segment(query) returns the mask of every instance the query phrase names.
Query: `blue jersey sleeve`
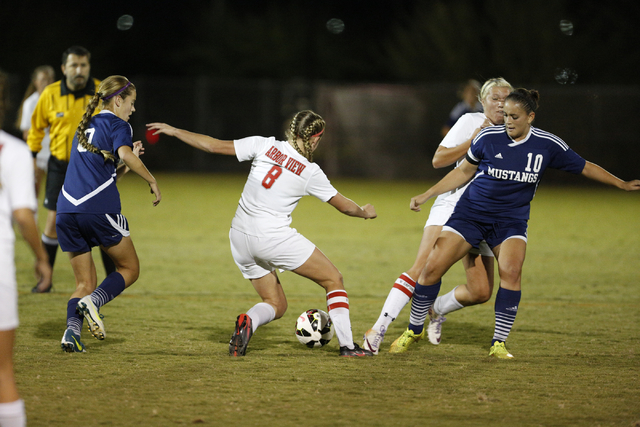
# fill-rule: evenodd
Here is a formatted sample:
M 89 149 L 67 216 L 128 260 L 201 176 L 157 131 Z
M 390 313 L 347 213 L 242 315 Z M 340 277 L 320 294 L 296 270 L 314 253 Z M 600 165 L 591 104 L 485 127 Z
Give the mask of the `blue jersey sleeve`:
M 584 169 L 586 162 L 586 160 L 570 149 L 559 151 L 552 159 L 549 166 L 553 168 L 576 174 L 581 174 Z
M 115 155 L 118 156 L 118 149 L 122 146 L 128 146 L 133 148 L 132 134 L 133 132 L 131 127 L 129 123 L 121 120 L 115 122 L 111 133 L 112 137 L 113 145 L 112 150 Z

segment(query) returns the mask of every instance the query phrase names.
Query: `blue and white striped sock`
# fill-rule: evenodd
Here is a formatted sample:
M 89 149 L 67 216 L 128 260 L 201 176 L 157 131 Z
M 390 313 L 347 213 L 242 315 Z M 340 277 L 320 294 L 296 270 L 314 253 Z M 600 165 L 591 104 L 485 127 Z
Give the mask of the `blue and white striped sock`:
M 72 298 L 68 301 L 67 312 L 67 328 L 72 330 L 76 335 L 80 336 L 82 328 L 83 322 L 84 317 L 76 313 L 76 308 L 80 298 Z
M 98 309 L 112 300 L 125 290 L 125 282 L 123 277 L 119 272 L 115 272 L 108 275 L 101 284 L 91 295 L 91 300 Z
M 515 321 L 521 296 L 521 291 L 515 291 L 499 288 L 499 289 L 496 295 L 495 306 L 495 326 L 492 345 L 497 341 L 505 342 Z
M 411 306 L 410 321 L 408 328 L 418 335 L 422 333 L 424 324 L 428 315 L 428 311 L 435 301 L 438 295 L 441 285 L 441 281 L 429 286 L 420 285 L 417 281 L 416 283 Z

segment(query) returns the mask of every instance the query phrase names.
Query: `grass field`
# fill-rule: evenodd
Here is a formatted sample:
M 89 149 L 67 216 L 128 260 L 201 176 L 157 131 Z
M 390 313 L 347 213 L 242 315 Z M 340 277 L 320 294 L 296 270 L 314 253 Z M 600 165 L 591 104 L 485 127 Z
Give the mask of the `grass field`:
M 108 338 L 100 343 L 83 330 L 86 354 L 65 354 L 59 347 L 65 324 L 66 302 L 75 285 L 67 256 L 59 251 L 52 294 L 30 294 L 32 257 L 21 239 L 16 242 L 21 321 L 15 351 L 17 379 L 31 426 L 83 425 L 88 426 L 258 425 L 483 426 L 640 426 L 640 234 L 637 227 L 640 196 L 605 187 L 561 189 L 542 185 L 533 203 L 528 250 L 523 275 L 523 295 L 519 313 L 507 344 L 516 360 L 504 361 L 487 357 L 493 330 L 493 302 L 449 314 L 439 347 L 421 341 L 406 354 L 390 355 L 387 348 L 408 324 L 408 306 L 392 325 L 378 357 L 354 360 L 339 359 L 337 338 L 324 348 L 311 350 L 299 344 L 293 334 L 297 315 L 309 308 L 325 309 L 325 293 L 316 285 L 289 272 L 280 275 L 290 306 L 284 317 L 257 330 L 245 358 L 229 358 L 228 343 L 236 316 L 259 301 L 249 282 L 243 279 L 229 254 L 228 231 L 245 177 L 216 175 L 157 174 L 164 201 L 153 209 L 146 184 L 131 173 L 120 182 L 123 206 L 141 262 L 141 279 L 103 309 Z M 409 198 L 427 188 L 428 184 L 333 180 L 333 184 L 350 199 L 376 205 L 378 220 L 366 221 L 349 218 L 313 198 L 304 198 L 294 213 L 294 226 L 323 250 L 343 273 L 349 297 L 354 338 L 361 343 L 362 333 L 375 322 L 392 283 L 413 261 L 428 209 L 418 214 L 408 210 Z M 457 264 L 443 279 L 442 294 L 464 281 L 463 269 Z

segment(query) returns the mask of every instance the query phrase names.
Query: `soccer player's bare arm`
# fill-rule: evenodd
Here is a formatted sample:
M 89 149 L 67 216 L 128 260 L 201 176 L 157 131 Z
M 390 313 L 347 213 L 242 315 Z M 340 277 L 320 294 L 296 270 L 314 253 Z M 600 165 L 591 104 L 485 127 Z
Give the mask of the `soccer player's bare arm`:
M 164 123 L 153 123 L 147 124 L 147 128 L 154 131 L 154 135 L 161 133 L 171 136 L 173 136 L 190 145 L 203 151 L 216 154 L 231 155 L 236 155 L 233 141 L 216 139 L 206 135 L 196 133 L 173 127 Z
M 465 159 L 458 168 L 454 169 L 441 180 L 424 193 L 421 194 L 412 198 L 410 204 L 410 209 L 418 212 L 421 210 L 420 206 L 430 199 L 439 195 L 445 193 L 461 186 L 468 182 L 474 175 L 477 170 L 477 166 L 470 163 Z
M 582 175 L 590 179 L 622 189 L 626 191 L 631 191 L 640 190 L 640 180 L 624 181 L 610 173 L 601 167 L 591 162 L 587 161 L 582 172 Z
M 377 217 L 374 206 L 369 204 L 367 204 L 361 207 L 351 200 L 339 193 L 338 193 L 327 202 L 330 204 L 342 213 L 349 216 L 357 217 L 367 219 L 372 219 Z

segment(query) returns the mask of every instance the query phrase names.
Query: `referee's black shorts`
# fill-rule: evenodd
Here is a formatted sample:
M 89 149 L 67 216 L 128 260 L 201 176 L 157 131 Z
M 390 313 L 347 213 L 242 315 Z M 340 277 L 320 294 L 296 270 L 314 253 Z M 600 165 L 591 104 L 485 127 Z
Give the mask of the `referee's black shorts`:
M 44 203 L 43 204 L 46 209 L 56 211 L 57 209 L 57 203 L 58 197 L 63 185 L 68 165 L 68 162 L 57 159 L 53 155 L 49 157 L 46 184 Z

